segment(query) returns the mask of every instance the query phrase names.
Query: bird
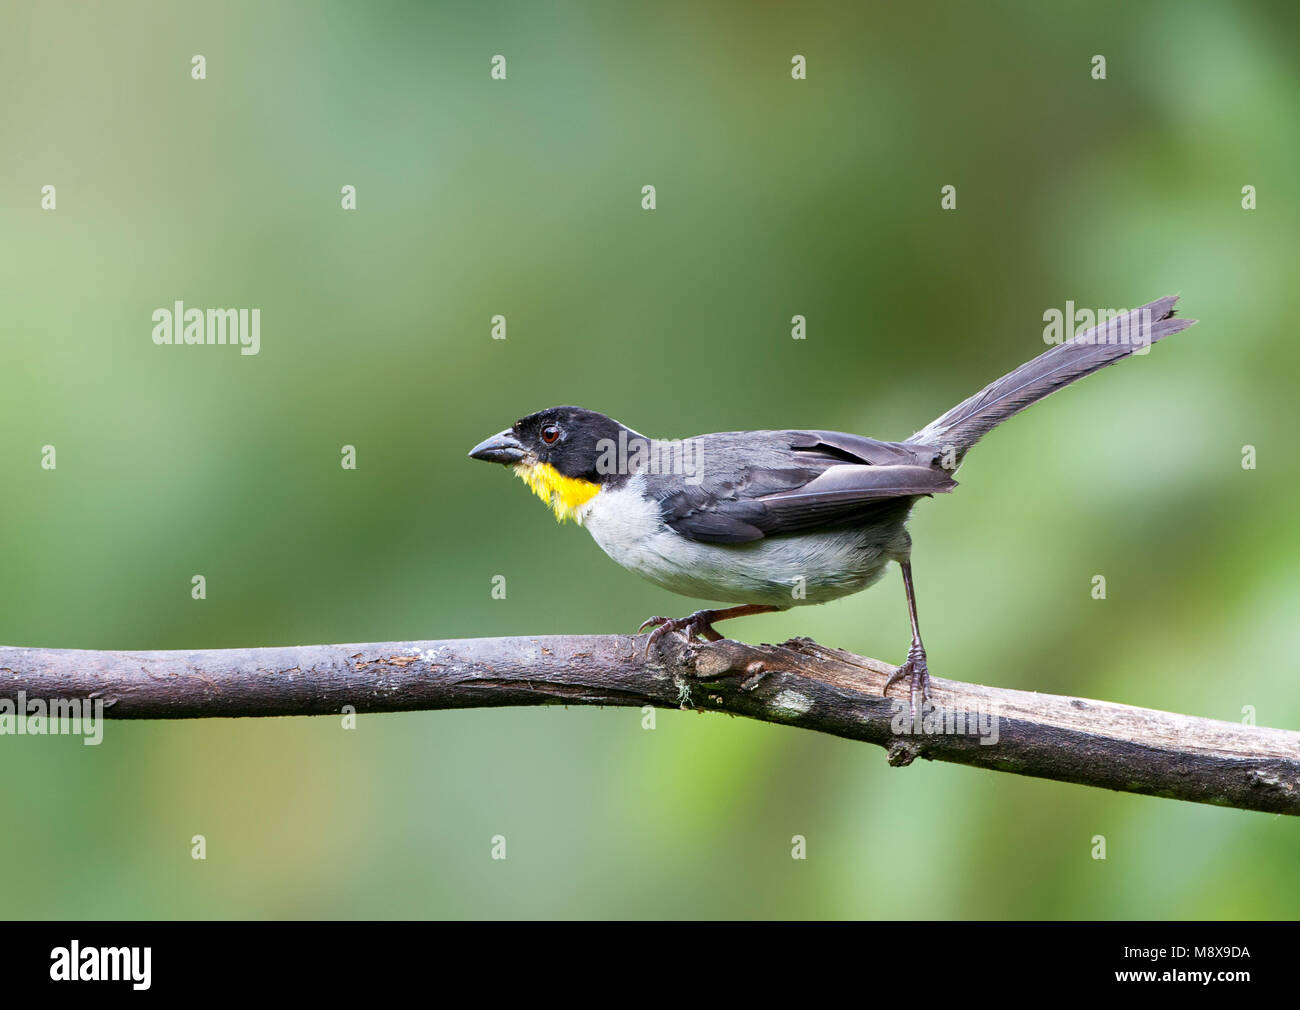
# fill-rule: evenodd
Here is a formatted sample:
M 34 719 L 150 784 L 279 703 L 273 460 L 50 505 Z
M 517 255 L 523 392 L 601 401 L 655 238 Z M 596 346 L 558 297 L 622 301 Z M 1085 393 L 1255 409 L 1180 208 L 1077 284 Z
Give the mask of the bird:
M 533 412 L 472 448 L 469 458 L 509 466 L 560 520 L 581 524 L 610 559 L 670 592 L 731 605 L 696 611 L 683 618 L 650 617 L 646 651 L 666 633 L 714 641 L 723 638 L 713 626 L 720 621 L 823 603 L 866 589 L 880 579 L 892 561 L 900 566 L 911 628 L 911 642 L 905 661 L 888 679 L 881 693 L 906 680 L 912 717 L 930 701 L 930 672 L 918 620 L 907 523 L 919 498 L 949 493 L 958 485 L 953 476 L 970 449 L 993 428 L 1049 394 L 1196 323 L 1175 315 L 1176 294 L 1129 311 L 1113 313 L 1086 332 L 1064 339 L 945 412 L 903 441 L 883 441 L 841 431 L 802 429 L 732 431 L 672 440 L 650 438 L 599 412 L 575 406 L 556 406 Z

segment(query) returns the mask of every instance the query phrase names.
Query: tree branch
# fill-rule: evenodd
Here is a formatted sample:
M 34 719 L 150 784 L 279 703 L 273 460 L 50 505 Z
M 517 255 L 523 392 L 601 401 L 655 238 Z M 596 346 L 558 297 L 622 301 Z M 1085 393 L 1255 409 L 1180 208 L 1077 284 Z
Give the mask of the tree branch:
M 725 712 L 878 744 L 898 767 L 921 757 L 1117 790 L 1277 813 L 1300 814 L 1300 733 L 1241 725 L 1102 702 L 932 679 L 935 714 L 919 727 L 911 725 L 906 700 L 879 694 L 893 666 L 798 639 L 776 646 L 752 646 L 729 640 L 689 646 L 672 634 L 646 656 L 644 639 L 625 636 L 552 636 L 169 652 L 110 652 L 0 647 L 0 699 L 102 699 L 106 716 L 117 718 L 177 718 L 338 714 L 347 705 L 364 712 L 550 704 L 687 707 Z

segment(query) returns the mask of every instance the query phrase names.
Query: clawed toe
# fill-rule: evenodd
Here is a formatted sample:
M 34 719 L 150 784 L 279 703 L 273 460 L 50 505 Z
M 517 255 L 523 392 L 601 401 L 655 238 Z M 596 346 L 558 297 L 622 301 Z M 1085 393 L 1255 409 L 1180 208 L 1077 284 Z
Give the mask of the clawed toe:
M 917 701 L 919 695 L 922 711 L 930 700 L 928 667 L 924 650 L 914 643 L 909 652 L 907 661 L 896 669 L 894 673 L 888 678 L 882 690 L 882 696 L 886 696 L 890 687 L 896 682 L 910 678 L 910 689 L 909 696 L 911 718 L 915 724 L 918 708 Z
M 699 611 L 684 618 L 672 619 L 660 616 L 653 617 L 643 622 L 638 631 L 643 631 L 650 626 L 654 628 L 647 637 L 645 652 L 648 656 L 650 648 L 666 634 L 677 632 L 683 633 L 689 642 L 698 635 L 712 641 L 720 640 L 722 636 L 714 630 L 709 619 L 713 614 L 708 611 Z

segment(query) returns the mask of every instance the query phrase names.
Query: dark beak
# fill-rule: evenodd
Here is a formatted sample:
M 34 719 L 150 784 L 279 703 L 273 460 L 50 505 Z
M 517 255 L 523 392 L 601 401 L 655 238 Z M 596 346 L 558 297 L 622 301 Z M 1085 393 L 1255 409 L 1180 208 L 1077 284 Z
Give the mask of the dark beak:
M 470 458 L 494 463 L 511 464 L 518 462 L 526 456 L 526 451 L 511 430 L 507 429 L 475 446 L 468 454 Z

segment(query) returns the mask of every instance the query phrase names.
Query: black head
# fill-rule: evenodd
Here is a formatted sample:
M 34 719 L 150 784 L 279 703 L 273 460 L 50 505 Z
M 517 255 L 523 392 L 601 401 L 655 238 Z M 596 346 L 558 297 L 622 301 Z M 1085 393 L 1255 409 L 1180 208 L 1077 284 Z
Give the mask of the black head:
M 551 466 L 563 476 L 600 484 L 617 475 L 618 468 L 608 466 L 612 451 L 617 452 L 622 431 L 624 448 L 629 439 L 641 437 L 605 415 L 575 406 L 558 406 L 539 411 L 520 419 L 510 428 L 484 441 L 469 452 L 471 458 L 504 464 L 531 467 L 543 464 Z

